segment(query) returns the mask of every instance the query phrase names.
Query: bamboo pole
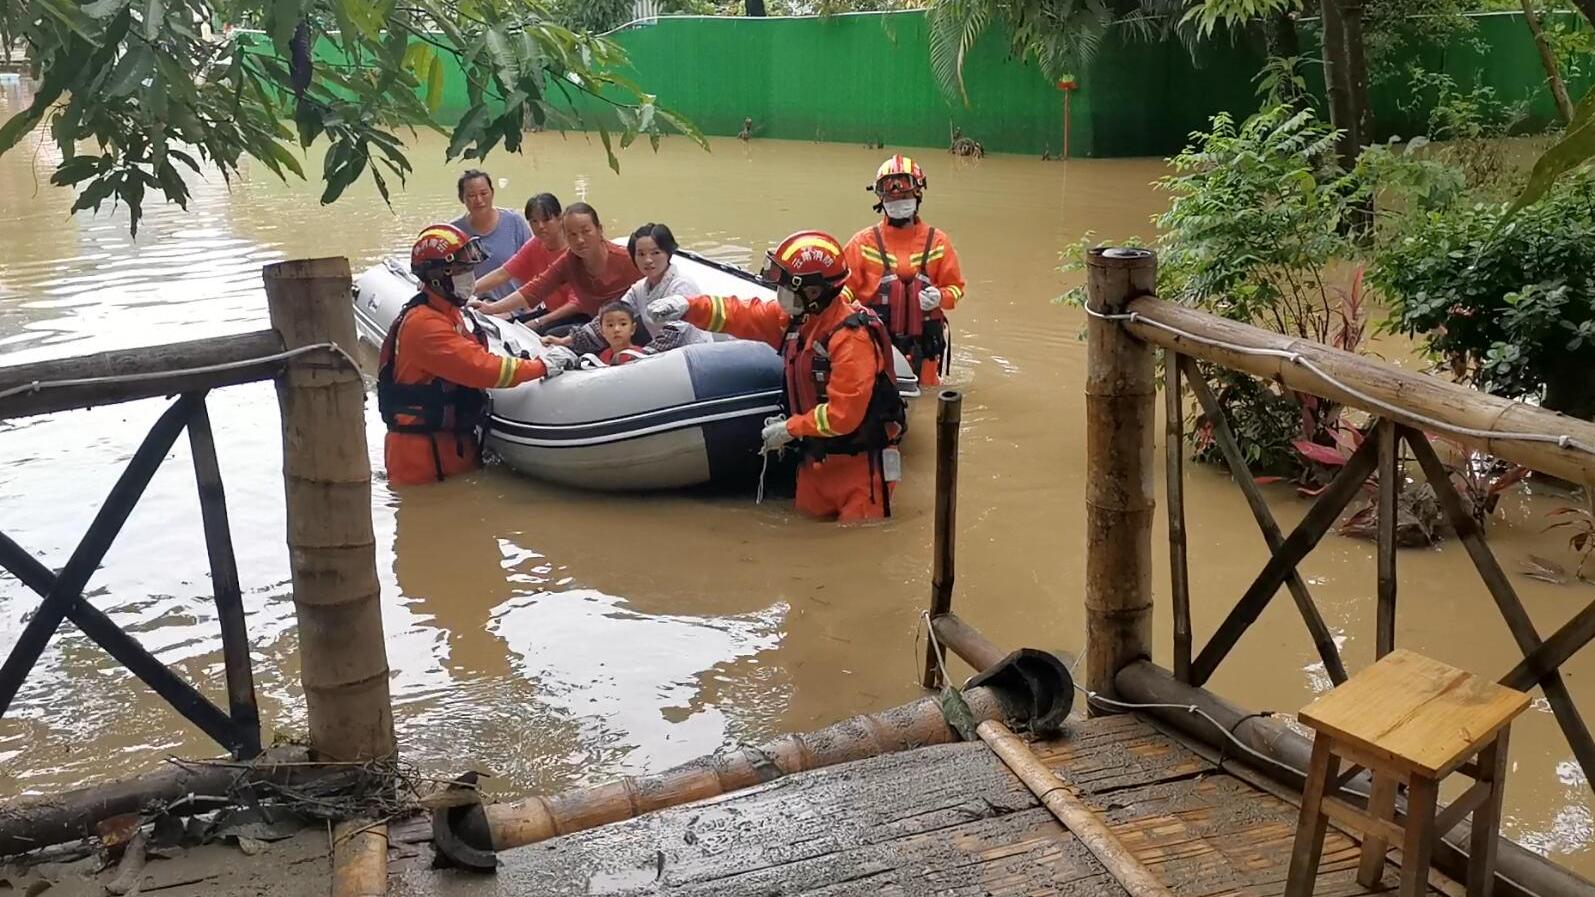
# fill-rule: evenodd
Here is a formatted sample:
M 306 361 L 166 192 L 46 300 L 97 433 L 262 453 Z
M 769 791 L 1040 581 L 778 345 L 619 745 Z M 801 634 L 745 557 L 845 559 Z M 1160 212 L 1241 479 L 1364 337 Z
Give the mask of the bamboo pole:
M 1114 674 L 1129 662 L 1152 656 L 1151 526 L 1154 511 L 1153 468 L 1156 387 L 1153 348 L 1127 331 L 1120 322 L 1093 316 L 1087 322 L 1086 438 L 1087 442 L 1086 510 L 1087 570 L 1085 591 L 1086 625 L 1086 686 L 1091 691 L 1112 696 Z M 1098 315 L 1120 315 L 1134 298 L 1153 294 L 1156 284 L 1156 256 L 1148 250 L 1100 248 L 1087 252 L 1088 308 Z
M 1398 584 L 1397 578 L 1396 539 L 1401 473 L 1398 455 L 1399 448 L 1395 424 L 1388 420 L 1379 420 L 1374 437 L 1378 439 L 1377 602 L 1376 625 L 1376 660 L 1393 651 L 1395 646 Z
M 196 374 L 176 373 L 186 370 L 211 367 L 272 356 L 283 351 L 282 339 L 270 329 L 256 332 L 0 367 L 0 394 L 15 389 L 24 390 L 0 399 L 0 420 L 196 391 L 272 378 L 283 370 L 283 361 L 267 361 Z M 89 380 L 96 382 L 32 390 L 28 384 Z M 119 378 L 110 383 L 100 378 Z
M 12 855 L 92 836 L 99 821 L 124 814 L 140 812 L 151 806 L 172 807 L 171 813 L 204 812 L 227 803 L 231 792 L 252 782 L 297 783 L 330 770 L 310 766 L 303 748 L 272 748 L 245 767 L 235 763 L 174 763 L 148 775 L 56 794 L 10 799 L 0 814 L 0 855 Z M 183 797 L 194 798 L 184 804 Z
M 1173 709 L 1156 708 L 1145 712 L 1189 737 L 1222 751 L 1221 756 L 1241 761 L 1299 794 L 1303 784 L 1302 773 L 1310 763 L 1311 742 L 1278 719 L 1248 712 L 1205 689 L 1178 682 L 1171 673 L 1147 660 L 1127 666 L 1117 677 L 1119 692 L 1124 699 L 1138 703 L 1166 705 Z M 1496 894 L 1502 897 L 1595 897 L 1595 883 L 1503 837 L 1498 844 Z M 1437 843 L 1433 865 L 1458 881 L 1466 879 L 1471 828 L 1466 819 Z M 1366 771 L 1341 784 L 1367 791 L 1372 787 Z M 1225 733 L 1229 732 L 1262 758 L 1237 750 Z M 1187 708 L 1195 708 L 1213 719 L 1201 716 Z
M 340 822 L 334 829 L 332 897 L 383 897 L 387 892 L 387 856 L 388 840 L 387 825 L 362 819 Z
M 933 544 L 933 567 L 930 613 L 931 620 L 950 612 L 955 575 L 957 486 L 962 395 L 956 390 L 943 390 L 938 394 L 937 421 L 935 513 Z M 921 683 L 924 688 L 933 689 L 942 686 L 940 670 L 945 661 L 945 650 L 940 648 L 935 640 L 928 639 Z
M 1416 429 L 1437 431 L 1419 415 L 1455 426 L 1493 433 L 1526 431 L 1554 441 L 1527 441 L 1441 433 L 1469 447 L 1576 483 L 1595 484 L 1595 455 L 1554 442 L 1562 436 L 1595 447 L 1595 423 L 1490 395 L 1433 377 L 1409 371 L 1376 359 L 1334 349 L 1315 342 L 1285 336 L 1147 296 L 1130 301 L 1128 310 L 1140 318 L 1124 324 L 1130 333 L 1152 344 L 1283 384 L 1291 389 L 1330 399 Z M 1372 405 L 1303 366 L 1277 355 L 1261 356 L 1238 351 L 1238 347 L 1272 350 L 1304 359 L 1359 392 L 1397 409 L 1395 413 Z M 1173 327 L 1199 337 L 1194 339 L 1172 333 L 1158 325 Z
M 981 633 L 954 613 L 947 613 L 932 618 L 931 625 L 943 648 L 951 651 L 978 672 L 983 671 L 999 663 L 1007 655 Z
M 949 726 L 936 699 L 926 698 L 876 714 L 860 715 L 812 733 L 787 735 L 756 747 L 744 747 L 707 756 L 650 776 L 632 777 L 563 794 L 485 806 L 485 812 L 468 817 L 455 834 L 469 845 L 489 845 L 499 852 L 761 784 L 783 776 L 884 754 L 957 741 L 960 737 Z M 976 687 L 962 693 L 976 722 L 1018 715 L 1028 708 L 1009 702 L 994 688 Z
M 1070 787 L 1056 772 L 1045 765 L 1024 742 L 999 721 L 989 720 L 979 724 L 977 731 L 983 741 L 1047 808 L 1103 865 L 1131 897 L 1173 897 L 1172 892 L 1160 882 L 1097 816 L 1087 805 L 1071 793 Z
M 1165 380 L 1165 447 L 1168 536 L 1170 555 L 1170 583 L 1173 622 L 1174 668 L 1181 681 L 1189 681 L 1192 652 L 1188 551 L 1184 497 L 1183 459 L 1184 441 L 1184 409 L 1180 361 L 1176 353 L 1165 350 L 1163 360 Z
M 365 436 L 364 387 L 360 372 L 341 359 L 317 353 L 293 358 L 277 384 L 282 421 L 287 527 L 302 670 L 312 748 L 319 757 L 337 760 L 385 759 L 396 754 L 371 512 L 370 470 Z M 287 349 L 331 341 L 351 352 L 355 344 L 348 261 L 342 257 L 282 262 L 264 267 L 263 274 L 271 321 Z

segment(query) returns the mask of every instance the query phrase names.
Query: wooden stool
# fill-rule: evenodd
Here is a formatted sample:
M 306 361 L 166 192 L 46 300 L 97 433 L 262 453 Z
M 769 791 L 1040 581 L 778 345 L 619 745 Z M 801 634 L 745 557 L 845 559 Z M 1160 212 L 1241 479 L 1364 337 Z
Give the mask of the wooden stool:
M 1469 814 L 1473 815 L 1467 889 L 1469 897 L 1491 894 L 1510 722 L 1530 704 L 1528 696 L 1411 652 L 1397 649 L 1301 711 L 1298 718 L 1316 731 L 1285 893 L 1286 897 L 1308 897 L 1313 893 L 1328 819 L 1364 835 L 1358 882 L 1369 889 L 1379 885 L 1389 844 L 1400 843 L 1403 852 L 1400 897 L 1420 897 L 1426 890 L 1432 849 L 1436 840 Z M 1335 797 L 1342 758 L 1370 770 L 1374 780 L 1367 813 Z M 1439 781 L 1459 769 L 1477 781 L 1467 792 L 1436 816 Z M 1397 785 L 1403 780 L 1409 787 L 1404 828 L 1394 822 Z

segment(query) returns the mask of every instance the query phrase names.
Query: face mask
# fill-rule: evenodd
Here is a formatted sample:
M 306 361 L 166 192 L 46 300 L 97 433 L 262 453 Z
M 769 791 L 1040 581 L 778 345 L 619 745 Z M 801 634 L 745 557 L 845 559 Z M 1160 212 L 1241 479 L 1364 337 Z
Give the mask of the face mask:
M 452 275 L 452 285 L 455 296 L 464 299 L 469 299 L 474 293 L 476 278 L 474 272 L 468 271 Z
M 776 296 L 779 307 L 789 315 L 795 316 L 803 312 L 803 304 L 797 293 L 789 287 L 782 286 L 777 288 Z
M 912 218 L 916 211 L 916 199 L 903 199 L 900 200 L 883 201 L 883 208 L 886 216 L 893 219 L 904 220 Z

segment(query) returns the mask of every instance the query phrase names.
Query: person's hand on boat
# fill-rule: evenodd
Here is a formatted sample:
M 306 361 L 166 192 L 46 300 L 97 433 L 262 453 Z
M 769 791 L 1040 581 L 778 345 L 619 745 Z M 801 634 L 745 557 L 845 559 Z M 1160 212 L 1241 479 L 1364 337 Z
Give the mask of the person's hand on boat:
M 940 307 L 942 300 L 942 294 L 937 286 L 926 284 L 920 293 L 919 300 L 921 310 L 925 312 L 933 311 Z
M 547 348 L 541 356 L 547 370 L 544 379 L 550 379 L 578 366 L 579 358 L 571 349 L 561 346 L 552 346 Z
M 678 295 L 672 295 L 660 298 L 648 304 L 647 309 L 649 316 L 660 322 L 676 321 L 682 319 L 687 312 L 689 303 L 685 297 Z
M 467 308 L 474 310 L 481 310 L 488 304 L 488 300 L 478 296 L 469 299 L 467 303 Z
M 542 344 L 546 347 L 569 347 L 573 345 L 574 339 L 572 336 L 558 336 L 546 335 L 541 338 Z
M 787 427 L 787 417 L 768 417 L 762 432 L 763 452 L 778 452 L 787 445 L 792 442 L 795 438 Z

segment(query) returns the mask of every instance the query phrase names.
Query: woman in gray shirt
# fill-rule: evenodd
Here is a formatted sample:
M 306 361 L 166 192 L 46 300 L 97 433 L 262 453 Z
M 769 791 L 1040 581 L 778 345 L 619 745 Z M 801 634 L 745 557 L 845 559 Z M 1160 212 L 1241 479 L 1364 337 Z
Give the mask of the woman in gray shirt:
M 453 221 L 453 225 L 480 239 L 488 257 L 475 268 L 476 277 L 483 277 L 497 269 L 512 257 L 533 235 L 529 224 L 520 213 L 510 209 L 499 208 L 494 205 L 495 189 L 491 176 L 481 169 L 469 169 L 458 178 L 457 192 L 468 213 Z M 487 293 L 495 300 L 515 290 L 518 284 L 506 282 Z

